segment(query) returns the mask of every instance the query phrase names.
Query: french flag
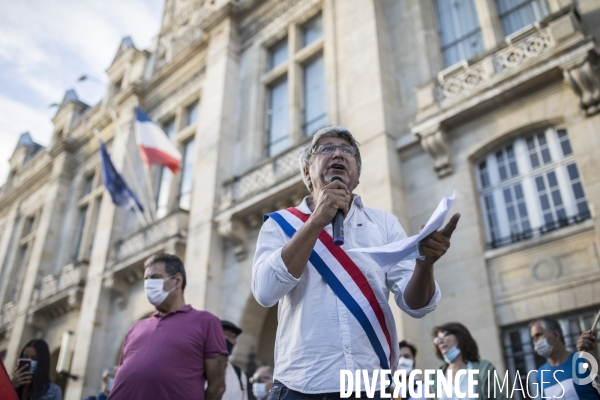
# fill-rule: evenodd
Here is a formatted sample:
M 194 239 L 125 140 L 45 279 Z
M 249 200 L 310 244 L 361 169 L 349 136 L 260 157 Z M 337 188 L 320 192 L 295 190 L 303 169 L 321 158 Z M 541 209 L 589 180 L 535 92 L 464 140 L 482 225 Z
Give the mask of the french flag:
M 181 154 L 174 144 L 167 136 L 161 128 L 140 108 L 136 107 L 135 111 L 136 115 L 135 124 L 136 139 L 139 147 L 141 158 L 149 169 L 151 164 L 160 164 L 170 169 L 174 174 L 180 171 L 180 165 L 182 157 Z

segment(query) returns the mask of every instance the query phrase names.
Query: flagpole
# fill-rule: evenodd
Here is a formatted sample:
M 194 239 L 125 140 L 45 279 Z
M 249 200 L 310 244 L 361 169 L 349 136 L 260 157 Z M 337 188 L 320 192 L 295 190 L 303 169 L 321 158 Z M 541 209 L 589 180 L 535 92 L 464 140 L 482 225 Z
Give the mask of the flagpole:
M 151 222 L 144 213 L 140 210 L 135 202 L 134 203 L 135 206 L 132 206 L 137 217 L 139 221 L 144 227 L 149 225 Z M 102 142 L 101 136 L 97 128 L 95 126 L 92 130 L 93 133 L 99 142 Z M 138 186 L 135 190 L 140 190 Z M 130 198 L 129 200 L 131 204 L 132 199 Z M 134 184 L 136 184 L 135 179 L 134 180 Z
M 147 193 L 146 194 L 148 201 L 147 207 L 152 221 L 156 220 L 156 211 L 154 199 L 154 194 L 152 190 L 151 184 L 151 180 L 147 168 L 143 168 L 145 177 Z M 118 131 L 121 132 L 120 124 L 118 123 L 117 116 L 115 110 L 111 107 L 109 110 L 112 119 Z M 131 133 L 131 130 L 129 130 L 126 142 L 126 160 L 133 166 L 128 147 L 129 137 Z M 135 179 L 135 173 L 134 176 Z

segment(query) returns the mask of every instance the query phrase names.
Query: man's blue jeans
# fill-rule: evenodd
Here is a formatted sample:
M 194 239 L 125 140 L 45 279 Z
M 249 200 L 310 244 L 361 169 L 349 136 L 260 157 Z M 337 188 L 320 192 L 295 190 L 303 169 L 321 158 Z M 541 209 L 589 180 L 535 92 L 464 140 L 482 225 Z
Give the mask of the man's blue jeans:
M 275 381 L 272 388 L 266 400 L 329 400 L 340 399 L 340 393 L 338 392 L 313 394 L 306 394 L 292 390 L 287 387 L 282 383 L 276 380 Z M 376 390 L 373 399 L 381 399 L 379 390 Z M 360 399 L 368 399 L 366 393 L 362 391 Z M 349 400 L 356 399 L 354 392 L 348 399 Z

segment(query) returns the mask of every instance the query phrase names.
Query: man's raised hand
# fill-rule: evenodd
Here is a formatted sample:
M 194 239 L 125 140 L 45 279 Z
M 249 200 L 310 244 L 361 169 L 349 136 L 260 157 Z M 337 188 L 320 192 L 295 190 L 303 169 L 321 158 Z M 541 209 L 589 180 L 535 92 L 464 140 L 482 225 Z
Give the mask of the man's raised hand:
M 458 213 L 453 215 L 447 224 L 439 231 L 435 231 L 433 232 L 420 242 L 419 250 L 420 254 L 426 258 L 425 260 L 419 260 L 418 263 L 431 266 L 449 250 L 451 237 L 456 228 L 461 215 Z
M 310 218 L 316 222 L 323 228 L 331 223 L 336 214 L 338 209 L 342 210 L 345 217 L 348 213 L 351 200 L 351 194 L 346 185 L 340 181 L 332 181 L 321 189 L 318 198 L 314 211 Z

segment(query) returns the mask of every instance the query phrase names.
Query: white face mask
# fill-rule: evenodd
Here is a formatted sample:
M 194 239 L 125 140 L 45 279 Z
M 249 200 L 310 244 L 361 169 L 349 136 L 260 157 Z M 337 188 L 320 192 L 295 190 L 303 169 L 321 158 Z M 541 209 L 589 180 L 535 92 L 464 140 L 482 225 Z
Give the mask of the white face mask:
M 414 364 L 414 360 L 409 359 L 404 357 L 400 357 L 397 368 L 399 370 L 405 370 L 407 375 L 413 370 Z
M 546 338 L 543 338 L 535 343 L 534 348 L 534 349 L 541 357 L 548 358 L 552 352 L 554 346 L 553 346 L 548 343 Z
M 268 393 L 266 388 L 267 384 L 265 383 L 261 383 L 255 382 L 257 383 L 253 383 L 252 390 L 253 393 L 255 397 L 259 400 L 261 400 L 267 397 Z
M 145 279 L 145 292 L 148 300 L 153 306 L 157 307 L 161 305 L 166 299 L 169 294 L 170 293 L 175 290 L 176 286 L 171 289 L 172 290 L 166 291 L 164 289 L 164 285 L 165 279 Z M 170 277 L 166 279 L 171 279 L 174 277 Z

